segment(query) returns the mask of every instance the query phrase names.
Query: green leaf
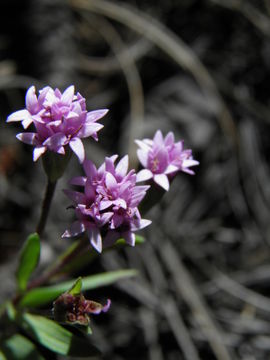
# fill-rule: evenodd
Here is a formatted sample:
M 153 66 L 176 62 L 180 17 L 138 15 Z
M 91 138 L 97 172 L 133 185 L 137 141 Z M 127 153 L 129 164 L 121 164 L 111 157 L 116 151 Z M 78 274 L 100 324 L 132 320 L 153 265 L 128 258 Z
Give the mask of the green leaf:
M 21 253 L 19 264 L 16 274 L 18 288 L 21 293 L 26 290 L 27 285 L 29 278 L 36 267 L 38 263 L 40 254 L 40 239 L 38 233 L 30 234 L 25 243 Z
M 38 352 L 35 346 L 30 340 L 23 336 L 19 334 L 16 334 L 11 337 L 3 342 L 0 346 L 0 359 L 17 360 L 33 360 L 31 359 L 40 360 L 44 360 L 44 359 Z
M 68 291 L 68 293 L 74 296 L 82 294 L 81 293 L 82 283 L 82 279 L 83 278 L 79 277 Z
M 13 304 L 11 303 L 13 302 L 8 302 L 6 306 L 7 314 L 9 318 L 11 321 L 15 321 L 16 319 L 16 317 L 17 313 L 15 308 Z
M 88 338 L 81 338 L 73 334 L 68 330 L 61 326 L 57 323 L 51 320 L 41 316 L 27 313 L 24 313 L 20 318 L 18 322 L 31 337 L 36 341 L 45 347 L 52 351 L 62 355 L 75 356 L 86 357 L 100 355 L 100 351 L 90 343 Z
M 0 350 L 0 360 L 7 360 L 6 356 L 4 354 L 1 350 L 1 347 Z
M 73 285 L 75 280 L 65 282 L 55 285 L 33 289 L 26 293 L 21 300 L 19 304 L 22 307 L 36 307 L 40 306 L 45 305 L 52 302 L 59 296 L 63 293 L 69 290 Z M 137 275 L 137 270 L 120 270 L 108 272 L 103 273 L 86 277 L 82 279 L 82 290 L 89 290 L 108 285 L 112 284 L 117 281 L 125 278 L 132 277 Z

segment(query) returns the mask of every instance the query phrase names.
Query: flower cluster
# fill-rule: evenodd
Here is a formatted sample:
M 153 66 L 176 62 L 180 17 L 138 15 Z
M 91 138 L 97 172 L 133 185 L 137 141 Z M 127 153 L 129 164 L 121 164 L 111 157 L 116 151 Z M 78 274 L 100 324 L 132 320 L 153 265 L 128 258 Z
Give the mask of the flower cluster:
M 92 314 L 98 315 L 102 312 L 106 312 L 110 309 L 111 302 L 109 298 L 104 306 L 101 304 L 91 300 L 86 300 L 82 293 L 78 295 L 74 295 L 67 292 L 57 298 L 53 305 L 53 309 L 54 317 L 57 321 L 62 322 L 67 322 L 73 324 L 85 325 L 85 326 L 89 325 L 90 321 L 89 315 Z
M 199 162 L 193 159 L 191 149 L 184 150 L 183 141 L 175 142 L 174 139 L 174 134 L 170 131 L 164 139 L 160 130 L 157 130 L 153 139 L 136 140 L 136 142 L 139 147 L 137 154 L 141 163 L 144 168 L 137 175 L 137 182 L 145 181 L 151 179 L 160 186 L 167 191 L 169 190 L 170 179 L 174 177 L 177 172 L 182 171 L 191 174 L 195 173 L 189 168 L 199 164 Z
M 48 150 L 61 154 L 65 154 L 65 146 L 69 145 L 72 150 L 77 156 L 80 162 L 84 162 L 85 154 L 83 144 L 80 138 L 85 138 L 90 136 L 97 140 L 97 132 L 104 126 L 95 122 L 106 114 L 108 110 L 105 109 L 87 112 L 85 99 L 78 93 L 74 95 L 74 86 L 68 87 L 62 94 L 58 88 L 54 90 L 48 86 L 39 91 L 39 96 L 36 95 L 36 91 L 34 85 L 27 90 L 26 99 L 26 109 L 17 111 L 8 117 L 7 122 L 17 121 L 21 121 L 24 128 L 28 128 L 30 124 L 34 124 L 36 132 L 27 132 L 18 134 L 17 138 L 23 142 L 35 146 L 33 154 L 33 160 L 35 161 Z
M 136 175 L 134 170 L 128 171 L 128 156 L 123 157 L 115 167 L 116 155 L 111 157 L 106 158 L 105 163 L 97 169 L 93 163 L 89 160 L 85 160 L 83 165 L 86 176 L 73 178 L 70 184 L 82 186 L 85 190 L 81 192 L 69 190 L 65 190 L 66 195 L 75 203 L 75 212 L 78 219 L 72 225 L 62 236 L 67 237 L 75 236 L 84 232 L 87 232 L 91 245 L 100 253 L 103 246 L 109 246 L 122 236 L 130 246 L 135 246 L 135 237 L 134 232 L 143 228 L 149 225 L 151 221 L 142 218 L 138 209 L 138 205 L 144 197 L 149 186 L 136 186 Z

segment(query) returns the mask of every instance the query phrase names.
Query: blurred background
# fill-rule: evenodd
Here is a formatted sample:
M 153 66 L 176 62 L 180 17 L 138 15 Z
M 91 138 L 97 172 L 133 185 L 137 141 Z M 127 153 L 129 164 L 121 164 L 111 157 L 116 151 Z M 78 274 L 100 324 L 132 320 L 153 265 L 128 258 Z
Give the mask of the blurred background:
M 270 133 L 269 89 L 270 85 L 270 1 L 240 0 L 154 0 L 143 1 L 69 0 L 41 0 L 37 1 L 1 0 L 0 9 L 0 263 L 1 301 L 14 292 L 14 270 L 23 240 L 37 222 L 46 180 L 40 162 L 33 164 L 31 147 L 17 141 L 15 135 L 22 130 L 20 124 L 5 124 L 6 117 L 12 112 L 23 108 L 26 89 L 33 84 L 39 89 L 47 85 L 63 90 L 72 83 L 87 100 L 88 111 L 107 107 L 111 111 L 102 121 L 105 126 L 99 134 L 100 141 L 84 140 L 88 157 L 99 165 L 106 155 L 129 153 L 132 168 L 137 166 L 134 139 L 153 136 L 156 130 L 173 131 L 177 140 L 184 139 L 186 148 L 191 148 L 200 165 L 193 177 L 183 173 L 178 176 L 160 203 L 146 215 L 154 222 L 144 233 L 146 240 L 144 244 L 103 255 L 81 271 L 80 275 L 121 268 L 137 268 L 141 274 L 135 279 L 122 281 L 115 286 L 90 293 L 88 297 L 101 301 L 107 297 L 112 298 L 112 307 L 108 313 L 92 320 L 93 340 L 104 353 L 103 359 L 195 360 L 200 359 L 234 359 L 257 360 L 270 358 L 270 173 L 269 165 Z M 60 190 L 67 187 L 69 178 L 82 172 L 75 157 L 60 182 L 48 223 L 41 259 L 43 268 L 73 241 L 60 239 L 74 214 L 67 209 L 69 201 Z

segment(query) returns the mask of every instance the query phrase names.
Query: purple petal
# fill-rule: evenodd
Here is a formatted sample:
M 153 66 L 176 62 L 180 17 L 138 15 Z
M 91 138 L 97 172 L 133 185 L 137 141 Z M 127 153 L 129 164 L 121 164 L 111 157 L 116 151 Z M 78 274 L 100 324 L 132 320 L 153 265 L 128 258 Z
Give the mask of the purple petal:
M 79 114 L 77 112 L 71 111 L 70 111 L 66 117 L 67 120 L 74 119 L 75 119 L 79 118 Z
M 137 226 L 133 224 L 131 227 L 133 231 L 135 231 L 140 230 L 150 225 L 152 222 L 151 220 L 143 219 L 141 219 L 138 226 Z
M 119 199 L 121 198 L 114 200 L 113 203 L 114 205 L 120 207 L 124 209 L 127 209 L 127 205 L 125 200 L 123 199 Z
M 114 174 L 115 172 L 114 163 L 112 159 L 108 157 L 106 157 L 105 160 L 105 168 L 107 172 Z
M 48 92 L 48 91 L 53 90 L 48 86 L 45 87 L 39 91 L 38 102 L 40 106 L 42 106 Z
M 129 231 L 127 232 L 126 232 L 122 234 L 124 239 L 125 239 L 126 243 L 130 245 L 131 246 L 135 246 L 135 234 L 130 231 Z
M 104 210 L 111 206 L 112 205 L 112 201 L 108 200 L 102 200 L 100 203 L 100 211 Z
M 154 181 L 160 186 L 167 191 L 169 190 L 169 181 L 166 175 L 164 174 L 156 174 L 158 175 L 154 175 Z
M 92 161 L 88 159 L 85 159 L 83 163 L 83 167 L 86 174 L 86 175 L 92 179 L 95 175 L 96 176 L 97 171 L 96 167 Z
M 35 133 L 20 133 L 16 135 L 16 138 L 21 141 L 27 144 L 34 145 L 36 145 L 36 140 L 37 134 Z
M 139 160 L 142 165 L 142 166 L 146 168 L 148 163 L 148 151 L 142 150 L 143 149 L 138 149 L 137 151 L 137 155 Z
M 126 155 L 120 160 L 115 169 L 116 175 L 123 177 L 127 174 L 129 161 L 128 155 Z
M 95 189 L 90 180 L 87 180 L 85 186 L 85 194 L 88 200 L 90 199 L 94 200 L 95 198 Z
M 104 127 L 102 124 L 96 123 L 92 123 L 88 124 L 86 123 L 80 130 L 79 132 L 78 130 L 77 136 L 81 138 L 86 138 L 91 136 L 100 130 Z
M 107 114 L 109 110 L 107 109 L 102 109 L 93 111 L 87 113 L 87 123 L 88 121 L 91 122 L 95 122 L 106 115 Z
M 63 146 L 62 146 L 60 147 L 55 151 L 59 154 L 64 155 L 65 155 L 65 150 Z
M 102 226 L 105 225 L 112 217 L 114 213 L 112 212 L 107 212 L 102 214 L 101 214 L 99 223 L 101 227 Z
M 78 176 L 79 177 L 75 177 L 71 179 L 69 183 L 72 185 L 84 186 L 86 182 L 87 178 L 86 180 L 86 177 Z
M 71 227 L 64 232 L 62 236 L 63 237 L 71 237 L 76 236 L 84 232 L 85 230 L 85 226 L 83 222 L 79 221 L 75 221 L 71 226 Z
M 87 230 L 89 239 L 92 246 L 100 253 L 102 252 L 102 239 L 99 230 L 96 228 L 91 228 Z
M 117 182 L 114 176 L 110 173 L 106 173 L 105 182 L 108 189 L 113 189 L 117 186 Z
M 142 140 L 144 141 L 140 140 L 135 140 L 135 143 L 143 150 L 147 152 L 149 151 L 152 144 L 150 145 L 146 144 L 146 139 Z
M 174 140 L 175 140 L 173 132 L 169 132 L 166 136 L 164 140 L 165 145 L 167 146 L 172 145 L 174 144 Z
M 165 174 L 168 174 L 173 173 L 179 171 L 179 168 L 177 166 L 170 164 L 167 168 L 165 172 Z
M 144 169 L 140 171 L 137 174 L 136 178 L 136 182 L 140 182 L 148 180 L 152 178 L 153 178 L 153 174 L 150 170 L 146 169 Z
M 33 121 L 33 119 L 31 118 L 27 118 L 29 119 L 25 119 L 22 121 L 22 125 L 24 129 L 27 129 L 29 126 Z
M 72 103 L 74 96 L 74 85 L 72 85 L 70 86 L 66 89 L 62 95 L 61 100 L 63 104 L 70 105 Z
M 187 159 L 183 161 L 182 165 L 183 167 L 187 167 L 199 165 L 199 162 L 195 160 L 191 159 Z
M 50 150 L 55 151 L 56 151 L 64 145 L 65 145 L 67 139 L 65 134 L 59 132 L 46 139 L 43 143 L 43 145 L 46 145 Z
M 118 228 L 123 222 L 124 220 L 123 216 L 116 214 L 115 213 L 112 219 L 112 224 L 111 228 L 114 229 Z
M 195 175 L 195 172 L 192 170 L 188 168 L 182 168 L 182 170 L 181 168 L 182 172 L 184 172 L 190 175 Z
M 85 153 L 83 144 L 80 138 L 76 137 L 74 138 L 72 138 L 69 143 L 70 148 L 71 148 L 78 158 L 80 163 L 84 163 L 83 162 L 85 158 Z
M 33 161 L 37 161 L 41 155 L 45 153 L 47 149 L 47 147 L 45 146 L 41 146 L 39 147 L 35 147 L 33 151 Z
M 163 146 L 164 144 L 163 136 L 160 130 L 157 130 L 154 136 L 153 141 L 155 143 L 158 145 L 159 145 Z
M 25 108 L 24 110 L 20 110 L 15 112 L 8 116 L 6 123 L 7 122 L 22 121 L 27 119 L 28 121 L 32 120 L 31 115 Z
M 34 114 L 38 112 L 39 108 L 39 105 L 37 97 L 35 91 L 36 91 L 34 86 L 31 86 L 28 90 L 26 94 L 26 107 L 29 112 Z
M 103 312 L 107 312 L 109 309 L 111 305 L 111 301 L 112 300 L 108 299 L 107 300 L 106 306 L 105 304 L 102 309 Z

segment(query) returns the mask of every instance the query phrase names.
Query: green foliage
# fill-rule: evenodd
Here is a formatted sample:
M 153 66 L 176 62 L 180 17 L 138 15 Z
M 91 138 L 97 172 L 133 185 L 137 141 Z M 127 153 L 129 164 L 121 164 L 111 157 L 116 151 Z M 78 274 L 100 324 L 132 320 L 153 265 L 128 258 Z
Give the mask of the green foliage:
M 52 351 L 62 355 L 86 357 L 94 356 L 100 354 L 99 350 L 90 343 L 88 338 L 79 337 L 75 335 L 70 331 L 66 329 L 54 321 L 53 321 L 42 316 L 30 314 L 31 313 L 24 313 L 16 316 L 16 321 L 19 326 L 24 329 L 27 334 L 37 342 L 41 345 L 47 348 Z
M 73 279 L 69 281 L 50 286 L 37 288 L 31 290 L 24 295 L 21 300 L 19 304 L 22 307 L 36 307 L 40 306 L 45 305 L 52 302 L 59 296 L 63 293 L 69 290 L 73 285 L 76 280 Z M 118 280 L 130 277 L 137 275 L 136 270 L 120 270 L 103 273 L 86 277 L 82 279 L 82 290 L 89 290 L 108 285 L 112 284 Z
M 82 279 L 83 278 L 79 277 L 68 291 L 68 293 L 74 296 L 80 295 L 81 294 L 82 284 Z
M 19 334 L 16 334 L 2 342 L 0 346 L 0 360 L 6 360 L 4 359 L 11 360 L 44 360 L 44 359 L 38 352 L 35 346 L 30 340 L 23 336 Z
M 35 269 L 38 263 L 40 254 L 40 239 L 38 233 L 34 233 L 29 235 L 24 245 L 22 250 L 16 275 L 18 289 L 21 293 L 26 290 L 28 281 L 32 273 Z

